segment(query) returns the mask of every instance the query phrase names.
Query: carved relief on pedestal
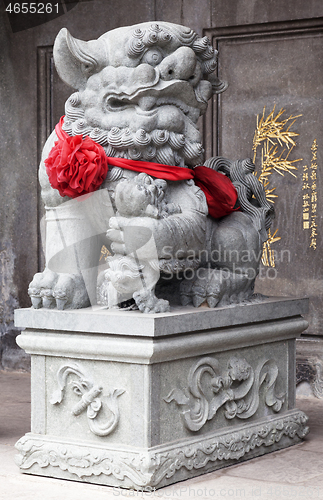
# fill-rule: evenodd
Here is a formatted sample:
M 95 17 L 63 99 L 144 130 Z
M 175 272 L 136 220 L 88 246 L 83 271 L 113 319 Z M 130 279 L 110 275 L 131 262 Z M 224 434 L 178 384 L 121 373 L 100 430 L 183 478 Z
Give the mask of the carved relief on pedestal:
M 247 428 L 237 428 L 235 432 L 228 431 L 187 444 L 180 443 L 175 446 L 171 445 L 169 450 L 156 451 L 143 453 L 129 452 L 127 456 L 125 452 L 80 446 L 67 445 L 57 442 L 43 441 L 41 436 L 27 435 L 21 438 L 15 445 L 19 453 L 16 457 L 16 463 L 20 466 L 21 470 L 26 471 L 35 465 L 42 469 L 49 467 L 59 468 L 63 471 L 69 473 L 71 479 L 79 478 L 84 480 L 88 477 L 101 475 L 112 476 L 124 487 L 142 487 L 147 486 L 160 487 L 164 485 L 162 482 L 176 475 L 179 470 L 203 469 L 210 462 L 218 462 L 218 468 L 225 466 L 225 461 L 238 460 L 252 450 L 262 447 L 277 446 L 281 439 L 285 437 L 290 440 L 290 444 L 294 444 L 306 436 L 309 431 L 306 424 L 308 419 L 304 413 L 297 410 L 289 414 L 275 417 L 269 421 L 252 424 Z
M 22 470 L 26 470 L 36 464 L 41 468 L 54 467 L 66 471 L 72 475 L 84 480 L 88 477 L 101 475 L 112 476 L 122 484 L 125 481 L 130 481 L 131 484 L 139 486 L 145 486 L 149 481 L 146 468 L 143 464 L 145 458 L 140 455 L 131 456 L 131 458 L 124 457 L 120 457 L 118 453 L 114 451 L 81 446 L 66 445 L 62 443 L 41 441 L 28 436 L 23 436 L 16 444 L 16 448 L 19 452 L 15 459 L 16 463 Z
M 265 358 L 259 361 L 255 369 L 243 358 L 239 358 L 232 356 L 229 360 L 226 369 L 221 371 L 219 361 L 210 357 L 204 357 L 192 366 L 188 376 L 188 388 L 180 389 L 173 389 L 164 400 L 168 403 L 174 400 L 180 408 L 184 424 L 190 431 L 198 431 L 210 420 L 214 418 L 220 408 L 224 407 L 224 418 L 231 419 L 236 417 L 240 419 L 248 419 L 257 412 L 260 400 L 260 387 L 264 385 L 265 404 L 276 412 L 280 411 L 285 399 L 285 394 L 276 395 L 275 386 L 278 375 L 278 368 L 274 360 Z
M 104 387 L 95 384 L 82 370 L 78 364 L 65 364 L 57 371 L 57 379 L 59 388 L 52 395 L 50 402 L 53 405 L 58 405 L 62 403 L 67 386 L 67 380 L 70 375 L 75 375 L 79 378 L 72 381 L 72 390 L 81 397 L 80 401 L 72 408 L 72 414 L 77 416 L 86 411 L 90 429 L 95 435 L 103 437 L 113 433 L 119 422 L 119 409 L 117 399 L 120 395 L 124 393 L 124 390 L 116 389 L 110 391 L 104 401 L 101 394 Z M 104 403 L 112 415 L 106 421 L 100 422 L 96 419 Z

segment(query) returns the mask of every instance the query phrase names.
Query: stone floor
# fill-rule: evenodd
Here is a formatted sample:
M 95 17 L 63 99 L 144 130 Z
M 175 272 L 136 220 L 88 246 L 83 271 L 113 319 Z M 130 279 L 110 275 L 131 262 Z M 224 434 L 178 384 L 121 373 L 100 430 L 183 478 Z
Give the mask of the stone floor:
M 298 398 L 297 407 L 308 413 L 311 432 L 303 443 L 282 451 L 273 453 L 241 464 L 158 490 L 144 493 L 107 487 L 21 474 L 14 462 L 15 451 L 14 444 L 23 435 L 30 430 L 30 377 L 29 373 L 1 371 L 0 376 L 0 395 L 2 403 L 0 407 L 0 500 L 109 500 L 117 497 L 134 498 L 180 499 L 185 500 L 198 498 L 207 499 L 283 500 L 290 499 L 310 500 L 323 498 L 323 400 L 303 396 Z

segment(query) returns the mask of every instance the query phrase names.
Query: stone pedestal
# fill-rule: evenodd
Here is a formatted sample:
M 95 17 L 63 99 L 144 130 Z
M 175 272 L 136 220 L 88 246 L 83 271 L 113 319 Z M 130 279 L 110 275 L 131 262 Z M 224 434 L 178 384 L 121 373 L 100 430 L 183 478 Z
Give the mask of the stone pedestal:
M 26 328 L 18 338 L 18 344 L 32 356 L 32 430 L 15 444 L 19 452 L 17 462 L 22 472 L 127 488 L 158 488 L 298 443 L 308 432 L 306 415 L 295 408 L 295 340 L 308 325 L 301 315 L 307 312 L 308 300 L 267 298 L 262 301 L 216 309 L 200 308 L 178 308 L 169 313 L 150 315 L 133 312 L 90 309 L 68 311 L 23 309 L 16 311 L 16 326 Z

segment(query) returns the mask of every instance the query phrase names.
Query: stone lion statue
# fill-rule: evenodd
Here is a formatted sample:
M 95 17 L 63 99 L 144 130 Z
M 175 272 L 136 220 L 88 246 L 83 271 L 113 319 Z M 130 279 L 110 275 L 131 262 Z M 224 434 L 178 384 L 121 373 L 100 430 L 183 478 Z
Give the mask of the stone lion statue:
M 165 22 L 147 23 L 119 28 L 106 33 L 98 39 L 87 42 L 73 38 L 65 28 L 60 31 L 54 45 L 54 60 L 60 78 L 75 90 L 65 104 L 65 113 L 45 144 L 39 170 L 42 198 L 46 208 L 46 269 L 35 275 L 29 287 L 29 294 L 34 308 L 76 309 L 99 303 L 103 306 L 137 308 L 143 312 L 165 312 L 169 310 L 169 300 L 159 294 L 168 289 L 184 305 L 200 306 L 204 301 L 211 307 L 244 301 L 252 297 L 264 242 L 273 217 L 273 209 L 266 199 L 263 187 L 253 174 L 255 168 L 250 159 L 234 161 L 220 157 L 211 158 L 203 164 L 203 149 L 197 123 L 213 94 L 224 91 L 227 86 L 216 77 L 217 54 L 207 37 L 201 38 L 189 28 Z M 102 269 L 99 264 L 102 245 L 106 246 L 110 254 Z

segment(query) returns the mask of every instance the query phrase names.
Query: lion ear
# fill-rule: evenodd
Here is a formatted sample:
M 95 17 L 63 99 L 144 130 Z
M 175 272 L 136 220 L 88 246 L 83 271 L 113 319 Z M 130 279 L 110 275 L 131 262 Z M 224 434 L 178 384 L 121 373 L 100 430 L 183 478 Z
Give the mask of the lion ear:
M 58 34 L 54 43 L 53 54 L 55 65 L 60 78 L 67 84 L 75 89 L 80 90 L 85 87 L 88 77 L 97 72 L 103 67 L 105 61 L 103 59 L 105 55 L 104 49 L 98 39 L 87 42 L 74 38 L 66 28 L 62 28 Z

